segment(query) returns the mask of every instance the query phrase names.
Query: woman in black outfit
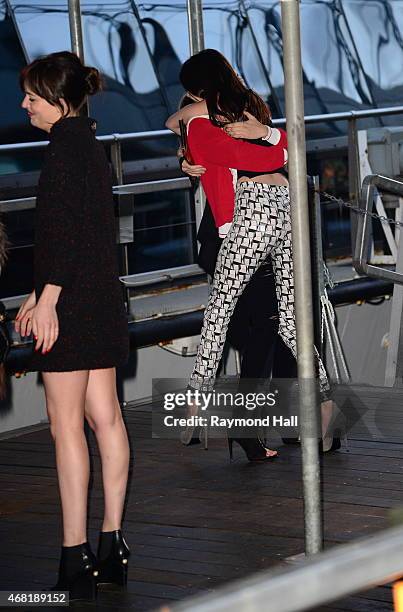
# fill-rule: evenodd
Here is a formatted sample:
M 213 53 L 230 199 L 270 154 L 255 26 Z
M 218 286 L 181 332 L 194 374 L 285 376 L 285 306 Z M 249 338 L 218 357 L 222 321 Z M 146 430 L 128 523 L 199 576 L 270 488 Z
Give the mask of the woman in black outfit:
M 89 96 L 101 88 L 100 73 L 94 68 L 86 67 L 76 55 L 62 51 L 37 59 L 21 71 L 21 86 L 25 94 L 22 107 L 27 110 L 31 124 L 49 133 L 49 142 L 38 186 L 34 259 L 34 290 L 19 309 L 14 328 L 23 336 L 33 334 L 36 342 L 30 369 L 42 373 L 51 432 L 55 443 L 57 469 L 63 517 L 63 544 L 56 590 L 70 590 L 70 598 L 95 598 L 97 582 L 126 583 L 129 551 L 120 531 L 129 467 L 129 445 L 116 390 L 116 367 L 126 363 L 129 351 L 127 322 L 118 274 L 111 176 L 103 146 L 95 138 L 96 122 L 78 114 Z M 85 419 L 95 433 L 102 461 L 105 508 L 98 549 L 98 560 L 87 541 L 87 502 L 89 475 L 89 455 L 84 429 Z

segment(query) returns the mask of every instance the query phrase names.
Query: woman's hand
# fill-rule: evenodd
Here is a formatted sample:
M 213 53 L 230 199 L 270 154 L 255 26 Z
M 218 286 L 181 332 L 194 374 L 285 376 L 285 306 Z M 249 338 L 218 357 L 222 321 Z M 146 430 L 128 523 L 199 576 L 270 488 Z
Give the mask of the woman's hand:
M 181 166 L 182 171 L 190 176 L 194 177 L 198 177 L 204 174 L 206 170 L 203 166 L 199 165 L 193 165 L 189 164 L 186 159 L 183 159 Z M 183 148 L 180 146 L 177 152 L 177 157 L 180 158 L 184 157 L 185 152 Z
M 23 336 L 30 336 L 32 329 L 32 312 L 36 305 L 36 298 L 35 291 L 33 291 L 26 299 L 21 306 L 17 314 L 14 325 L 16 332 Z
M 252 115 L 245 110 L 244 114 L 247 118 L 246 121 L 227 124 L 223 129 L 228 135 L 234 138 L 240 139 L 240 138 L 249 140 L 265 138 L 268 134 L 268 130 L 267 126 L 261 123 Z
M 37 304 L 32 313 L 32 330 L 36 341 L 35 350 L 38 351 L 42 346 L 42 353 L 44 354 L 50 351 L 57 339 L 59 334 L 59 325 L 56 307 L 62 288 L 61 286 L 46 284 L 42 292 Z
M 33 309 L 32 318 L 32 330 L 36 341 L 35 350 L 38 351 L 42 346 L 42 355 L 50 351 L 57 339 L 59 334 L 59 327 L 58 318 L 55 305 L 47 302 L 42 302 L 39 299 L 37 306 Z
M 188 163 L 185 159 L 182 163 L 181 167 L 182 171 L 190 176 L 195 177 L 199 177 L 203 175 L 206 171 L 206 170 L 207 169 L 200 165 L 192 165 Z

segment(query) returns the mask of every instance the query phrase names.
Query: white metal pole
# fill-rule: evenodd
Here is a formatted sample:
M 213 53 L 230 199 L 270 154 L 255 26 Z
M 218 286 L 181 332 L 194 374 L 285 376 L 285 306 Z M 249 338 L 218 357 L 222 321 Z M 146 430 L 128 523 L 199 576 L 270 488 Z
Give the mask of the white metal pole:
M 295 311 L 297 331 L 299 394 L 304 497 L 305 549 L 307 555 L 319 552 L 322 547 L 322 531 L 320 483 L 318 410 L 316 392 L 316 376 L 314 358 L 314 338 L 310 244 L 305 135 L 303 85 L 302 77 L 299 0 L 281 0 L 286 114 L 289 150 L 289 171 L 292 225 L 292 232 L 295 296 Z
M 84 63 L 84 50 L 82 29 L 81 14 L 80 0 L 68 0 L 69 20 L 70 26 L 70 30 L 71 46 L 72 52 L 79 56 Z
M 193 55 L 204 49 L 204 40 L 203 15 L 202 0 L 187 0 L 188 25 L 189 31 L 189 45 L 190 55 Z
M 188 27 L 189 37 L 189 45 L 190 57 L 204 49 L 204 39 L 203 16 L 202 0 L 187 0 Z M 195 203 L 196 225 L 198 231 L 206 203 L 206 199 L 204 191 L 200 183 L 194 194 Z

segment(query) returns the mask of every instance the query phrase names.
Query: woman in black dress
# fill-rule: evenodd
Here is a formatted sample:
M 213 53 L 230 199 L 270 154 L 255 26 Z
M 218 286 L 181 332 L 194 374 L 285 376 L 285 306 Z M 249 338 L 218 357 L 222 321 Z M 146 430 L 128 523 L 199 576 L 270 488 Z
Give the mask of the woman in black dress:
M 38 187 L 34 260 L 34 290 L 20 308 L 14 328 L 24 336 L 33 333 L 36 342 L 30 369 L 42 373 L 51 432 L 55 443 L 57 469 L 63 517 L 63 541 L 57 590 L 69 590 L 71 598 L 95 598 L 97 582 L 126 583 L 129 551 L 120 530 L 129 466 L 129 445 L 116 390 L 116 367 L 125 364 L 129 355 L 128 329 L 118 272 L 111 177 L 103 145 L 95 139 L 95 121 L 79 114 L 88 97 L 101 88 L 100 73 L 94 68 L 86 67 L 76 55 L 62 51 L 37 59 L 21 71 L 21 86 L 25 94 L 22 107 L 27 110 L 31 124 L 49 133 L 49 142 Z M 98 558 L 93 554 L 87 541 L 87 502 L 89 475 L 89 455 L 84 429 L 85 419 L 95 433 L 102 461 L 105 508 L 98 549 Z

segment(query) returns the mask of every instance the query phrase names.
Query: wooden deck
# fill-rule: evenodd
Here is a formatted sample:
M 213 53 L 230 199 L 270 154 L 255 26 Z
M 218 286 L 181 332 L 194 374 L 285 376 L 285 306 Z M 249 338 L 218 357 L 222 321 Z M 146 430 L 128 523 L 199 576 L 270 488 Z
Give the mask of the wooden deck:
M 100 592 L 97 607 L 104 612 L 131 609 L 137 611 L 154 609 L 167 602 L 183 599 L 197 593 L 214 590 L 220 584 L 278 564 L 287 557 L 303 551 L 303 520 L 300 448 L 283 445 L 277 437 L 271 444 L 279 448 L 281 455 L 274 463 L 256 465 L 247 463 L 240 448 L 236 446 L 236 461 L 230 465 L 224 440 L 212 439 L 208 452 L 199 447 L 184 447 L 175 441 L 151 439 L 151 407 L 125 409 L 125 418 L 131 439 L 133 463 L 125 520 L 125 531 L 132 552 L 127 593 L 112 590 Z M 330 547 L 381 530 L 389 525 L 389 509 L 403 505 L 403 391 L 366 389 L 364 402 L 354 401 L 364 407 L 365 418 L 356 424 L 349 438 L 349 447 L 323 458 L 323 491 L 326 547 Z M 53 447 L 48 429 L 43 429 L 0 440 L 0 503 L 1 521 L 0 586 L 2 590 L 40 589 L 54 583 L 58 564 L 60 533 L 59 505 Z M 319 609 L 371 612 L 392 610 L 390 587 L 384 586 Z M 91 487 L 89 534 L 94 549 L 102 515 L 102 494 L 99 460 L 96 445 L 91 437 L 93 472 Z

